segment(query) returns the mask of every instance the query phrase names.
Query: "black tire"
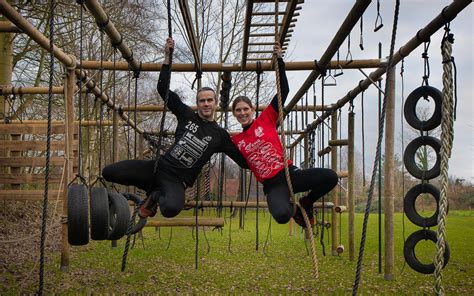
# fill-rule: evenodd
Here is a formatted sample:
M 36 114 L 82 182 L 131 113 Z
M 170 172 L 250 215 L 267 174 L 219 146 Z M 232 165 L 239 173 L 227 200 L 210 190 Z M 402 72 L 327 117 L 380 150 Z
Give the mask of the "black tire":
M 439 212 L 439 207 L 440 191 L 434 186 L 430 184 L 418 184 L 409 190 L 406 194 L 404 200 L 404 211 L 409 220 L 416 225 L 422 227 L 432 227 L 437 225 L 438 216 Z M 429 193 L 436 201 L 437 206 L 436 211 L 432 216 L 428 217 L 424 217 L 419 214 L 416 209 L 415 204 L 418 197 L 424 193 Z
M 412 91 L 407 98 L 405 103 L 404 110 L 404 115 L 407 122 L 410 126 L 418 130 L 423 131 L 428 131 L 433 129 L 439 126 L 441 122 L 441 111 L 443 96 L 441 92 L 437 89 L 433 87 L 429 86 L 421 86 Z M 432 115 L 428 120 L 424 121 L 420 120 L 416 114 L 416 106 L 419 99 L 427 96 L 431 97 L 434 101 L 435 105 L 435 109 Z
M 427 240 L 428 239 L 435 243 L 437 242 L 436 232 L 429 230 L 418 230 L 410 235 L 405 242 L 404 247 L 404 254 L 405 260 L 410 267 L 416 271 L 420 273 L 426 274 L 430 274 L 434 273 L 435 268 L 434 263 L 428 264 L 423 264 L 416 258 L 415 249 L 416 244 L 423 239 Z M 450 249 L 448 244 L 446 241 L 445 245 L 444 262 L 443 269 L 448 262 L 450 258 Z
M 88 196 L 88 192 L 87 187 L 83 184 L 71 184 L 68 189 L 68 240 L 69 244 L 75 246 L 86 245 L 89 241 L 89 237 Z
M 130 209 L 127 201 L 124 196 L 118 193 L 114 192 L 109 192 L 109 227 L 108 240 L 117 240 L 124 236 L 127 230 L 130 217 Z
M 142 218 L 138 217 L 138 222 L 135 222 L 134 220 L 134 224 L 130 232 L 130 234 L 135 234 L 142 230 L 145 226 L 147 221 L 147 218 Z M 135 205 L 134 204 L 135 207 L 139 206 L 143 202 L 141 198 L 137 195 L 132 193 L 123 193 L 123 196 L 128 200 L 132 201 Z
M 409 173 L 414 177 L 423 180 L 429 180 L 439 176 L 440 172 L 440 155 L 441 143 L 439 139 L 429 136 L 424 136 L 416 138 L 408 144 L 404 152 L 403 160 L 406 168 Z M 429 170 L 423 170 L 419 168 L 415 161 L 415 157 L 417 149 L 425 145 L 431 146 L 435 150 L 436 154 L 436 162 L 433 167 Z
M 108 238 L 109 224 L 109 201 L 107 189 L 103 187 L 92 187 L 90 194 L 90 224 L 91 238 L 94 240 L 105 240 Z

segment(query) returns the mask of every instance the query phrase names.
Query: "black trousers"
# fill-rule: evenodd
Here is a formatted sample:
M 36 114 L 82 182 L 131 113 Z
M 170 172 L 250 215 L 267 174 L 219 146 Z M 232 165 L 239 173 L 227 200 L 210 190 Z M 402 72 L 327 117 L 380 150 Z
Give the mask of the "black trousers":
M 128 186 L 134 186 L 147 192 L 149 196 L 158 202 L 161 213 L 164 217 L 173 217 L 179 214 L 184 207 L 185 197 L 185 188 L 184 183 L 163 173 L 158 170 L 156 176 L 153 176 L 154 160 L 125 160 L 107 166 L 102 170 L 102 175 L 107 181 Z
M 338 176 L 333 170 L 325 168 L 321 168 L 299 169 L 294 166 L 290 166 L 290 177 L 292 184 L 294 193 L 304 192 L 309 191 L 307 198 L 313 203 L 329 192 L 337 185 L 338 180 Z M 277 222 L 283 224 L 288 222 L 293 216 L 293 207 L 290 194 L 286 180 L 284 169 L 274 177 L 263 182 L 265 194 L 267 195 L 267 202 L 270 213 Z

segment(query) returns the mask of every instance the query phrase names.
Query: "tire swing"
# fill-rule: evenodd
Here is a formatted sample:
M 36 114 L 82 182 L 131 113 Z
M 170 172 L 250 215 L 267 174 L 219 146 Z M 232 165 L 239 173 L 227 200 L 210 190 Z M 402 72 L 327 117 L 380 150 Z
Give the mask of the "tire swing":
M 437 225 L 437 219 L 439 212 L 439 205 L 440 191 L 434 186 L 430 184 L 417 184 L 407 192 L 404 198 L 404 211 L 408 219 L 413 223 L 418 226 L 423 227 L 432 227 Z M 415 204 L 418 197 L 424 193 L 428 193 L 435 199 L 436 203 L 436 212 L 432 216 L 428 217 L 424 217 L 419 214 L 416 209 Z
M 441 116 L 442 94 L 439 90 L 431 86 L 424 85 L 426 86 L 421 86 L 412 91 L 407 98 L 404 107 L 404 115 L 407 122 L 410 126 L 418 130 L 423 131 L 428 131 L 433 129 L 437 127 L 441 124 Z M 435 105 L 435 109 L 432 115 L 429 119 L 425 120 L 420 120 L 416 113 L 416 107 L 418 102 L 422 97 L 426 99 L 430 96 L 434 101 Z
M 117 240 L 121 238 L 126 234 L 128 225 L 130 218 L 130 209 L 128 203 L 126 199 L 122 194 L 115 192 L 109 191 L 108 194 L 109 204 L 108 231 L 108 235 L 107 239 L 112 240 Z
M 88 195 L 87 188 L 85 184 L 70 184 L 68 187 L 68 240 L 69 244 L 75 246 L 86 245 L 89 241 L 89 234 Z
M 67 209 L 67 218 L 68 240 L 69 244 L 75 246 L 86 245 L 89 241 L 89 219 L 88 196 L 87 183 L 85 179 L 82 175 L 82 135 L 81 122 L 83 117 L 82 110 L 83 105 L 82 98 L 82 92 L 78 91 L 79 100 L 78 104 L 79 108 L 78 118 L 79 122 L 78 138 L 79 145 L 78 150 L 78 173 L 74 179 L 68 184 Z M 82 19 L 81 17 L 80 34 L 80 57 L 79 63 L 80 77 L 83 77 L 82 60 L 83 47 L 82 46 Z M 79 90 L 82 90 L 83 86 L 83 80 L 79 78 L 78 83 Z M 78 179 L 82 183 L 73 183 Z M 81 6 L 81 16 L 82 14 L 82 4 Z
M 405 260 L 410 267 L 416 271 L 420 273 L 427 274 L 432 274 L 435 270 L 434 263 L 426 264 L 423 263 L 416 257 L 415 250 L 416 245 L 422 240 L 430 240 L 436 244 L 437 240 L 436 232 L 431 230 L 423 229 L 415 232 L 410 235 L 405 242 L 404 247 L 404 254 Z M 446 241 L 444 256 L 444 263 L 443 267 L 445 267 L 449 260 L 450 256 L 450 249 Z
M 408 144 L 405 150 L 403 157 L 403 161 L 406 168 L 409 173 L 414 177 L 421 180 L 429 180 L 439 176 L 440 172 L 440 155 L 441 143 L 439 139 L 429 136 L 422 136 L 417 138 L 416 138 Z M 430 146 L 435 150 L 436 154 L 436 162 L 432 168 L 428 170 L 423 170 L 416 164 L 415 159 L 417 150 L 423 146 Z

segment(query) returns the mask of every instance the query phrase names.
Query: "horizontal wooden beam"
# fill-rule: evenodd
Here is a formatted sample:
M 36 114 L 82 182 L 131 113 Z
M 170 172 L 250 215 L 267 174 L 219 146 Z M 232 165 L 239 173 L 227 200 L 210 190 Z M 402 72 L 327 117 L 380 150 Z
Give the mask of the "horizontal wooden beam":
M 343 205 L 339 206 L 336 206 L 334 209 L 335 212 L 337 213 L 341 213 L 347 211 L 347 210 L 346 206 L 342 206 Z
M 348 144 L 348 139 L 338 139 L 336 140 L 329 140 L 328 143 L 329 146 L 347 146 Z
M 10 150 L 15 151 L 46 151 L 46 147 L 47 143 L 46 141 L 33 141 L 11 140 L 0 140 L 0 149 Z M 64 141 L 51 141 L 51 150 L 58 151 L 65 151 L 65 145 Z M 74 144 L 73 151 L 78 151 L 78 141 L 76 140 L 72 143 Z
M 362 60 L 353 60 L 351 64 L 344 61 L 331 61 L 327 67 L 329 69 L 340 69 L 341 66 L 344 69 L 377 68 L 385 65 L 386 64 L 379 59 L 366 59 Z M 223 64 L 216 63 L 212 64 L 202 64 L 202 72 L 224 72 L 228 71 L 232 72 L 237 71 L 257 71 L 256 63 L 247 63 L 243 68 L 241 64 L 231 63 L 233 64 Z M 316 70 L 317 68 L 315 60 L 305 61 L 286 62 L 286 71 L 303 71 Z M 172 70 L 175 72 L 196 72 L 195 64 L 184 64 L 172 63 Z M 157 72 L 161 70 L 161 64 L 157 63 L 143 63 L 141 67 L 141 71 L 146 72 Z M 83 69 L 99 69 L 101 65 L 99 61 L 83 61 Z M 115 69 L 121 71 L 128 71 L 128 62 L 116 62 L 115 64 Z M 114 70 L 114 61 L 104 61 L 103 66 L 104 70 Z M 262 63 L 262 71 L 273 71 L 273 63 Z
M 0 167 L 45 167 L 46 163 L 46 157 L 0 157 Z M 50 157 L 50 166 L 63 166 L 66 160 L 64 157 Z M 74 162 L 77 163 L 77 160 Z
M 38 201 L 43 199 L 44 195 L 44 190 L 0 190 L 0 200 L 24 201 Z M 51 188 L 48 192 L 48 198 L 50 202 L 55 200 L 58 198 L 58 194 L 60 194 L 59 199 L 61 202 L 61 195 L 63 191 L 55 189 L 51 190 Z
M 241 201 L 221 201 L 223 202 L 219 205 L 224 207 L 245 208 L 256 208 L 257 206 L 257 202 L 255 201 L 247 201 L 249 202 Z M 199 201 L 198 203 L 198 207 L 217 207 L 219 206 L 218 202 L 216 201 Z M 196 201 L 187 201 L 184 206 L 191 207 L 196 207 Z M 325 208 L 331 208 L 335 205 L 331 202 L 325 202 L 324 204 Z M 268 207 L 267 202 L 259 202 L 259 207 L 262 208 L 266 208 Z M 322 203 L 320 202 L 315 202 L 314 205 L 315 208 L 322 208 Z
M 332 148 L 329 146 L 319 151 L 318 152 L 318 156 L 320 157 L 331 152 Z
M 196 226 L 196 217 L 191 217 L 189 218 L 172 218 L 156 220 L 148 220 L 145 227 L 167 227 L 190 226 Z M 220 227 L 224 226 L 224 218 L 198 218 L 198 226 L 213 226 L 215 227 L 220 226 Z
M 47 134 L 47 125 L 42 123 L 12 123 L 8 124 L 0 124 L 0 134 Z M 65 127 L 64 123 L 60 124 L 52 124 L 51 130 L 52 134 L 65 134 Z M 77 124 L 76 127 L 77 130 Z
M 0 174 L 0 183 L 7 184 L 39 184 L 43 185 L 45 177 L 44 174 Z M 49 183 L 58 183 L 62 180 L 62 175 L 58 174 L 51 175 L 50 173 L 49 178 Z
M 338 173 L 337 171 L 338 178 L 347 178 L 348 176 L 348 171 L 339 171 Z

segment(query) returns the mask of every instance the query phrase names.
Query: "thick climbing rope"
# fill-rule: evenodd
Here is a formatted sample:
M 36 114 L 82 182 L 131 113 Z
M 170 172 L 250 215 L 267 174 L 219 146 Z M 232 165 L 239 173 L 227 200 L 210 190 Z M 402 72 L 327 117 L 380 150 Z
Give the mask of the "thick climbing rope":
M 260 92 L 261 76 L 263 72 L 262 69 L 261 62 L 257 61 L 257 75 L 256 96 L 256 117 L 260 116 L 259 115 L 259 110 Z M 256 210 L 256 235 L 255 248 L 257 252 L 259 248 L 259 186 L 257 181 L 256 184 L 256 203 L 257 201 Z
M 290 176 L 289 172 L 288 163 L 288 157 L 286 149 L 284 144 L 286 136 L 285 134 L 284 127 L 283 108 L 281 91 L 280 78 L 280 74 L 278 65 L 278 61 L 276 55 L 275 55 L 273 60 L 276 78 L 277 94 L 279 114 L 278 118 L 280 131 L 280 141 L 283 149 L 283 153 L 285 170 L 285 174 L 288 187 L 293 204 L 293 212 L 296 213 L 296 207 L 299 206 L 303 216 L 305 223 L 307 236 L 310 241 L 312 261 L 313 263 L 313 274 L 315 278 L 319 278 L 318 263 L 314 241 L 314 238 L 311 225 L 305 211 L 296 201 Z M 275 2 L 275 41 L 278 41 L 278 17 L 279 1 L 277 0 Z
M 449 158 L 450 158 L 454 135 L 454 112 L 453 89 L 453 79 L 452 74 L 453 70 L 452 59 L 451 55 L 452 51 L 453 35 L 449 33 L 449 24 L 444 27 L 446 31 L 442 41 L 441 47 L 443 63 L 443 91 L 441 133 L 441 137 L 442 141 L 440 166 L 441 174 L 441 187 L 439 204 L 438 223 L 436 250 L 436 255 L 434 260 L 435 270 L 435 291 L 437 295 L 444 295 L 444 288 L 442 282 L 442 271 L 444 264 L 444 256 L 446 244 L 445 240 L 446 236 L 446 231 L 445 227 L 448 203 L 447 194 L 449 179 L 448 180 Z
M 384 131 L 384 125 L 386 105 L 389 83 L 385 83 L 385 93 L 383 102 L 381 115 L 379 121 L 379 131 L 376 149 L 376 155 L 373 168 L 370 186 L 364 217 L 361 240 L 357 264 L 355 281 L 353 286 L 352 295 L 357 295 L 358 287 L 359 287 L 362 268 L 362 264 L 366 238 L 368 221 L 375 183 L 375 180 L 378 164 L 381 158 L 381 147 Z M 392 66 L 392 60 L 394 52 L 396 34 L 397 30 L 400 0 L 396 0 L 393 23 L 389 56 L 387 64 L 386 81 L 389 81 L 392 71 L 389 71 Z
M 159 145 L 156 149 L 155 163 L 154 164 L 153 175 L 156 175 L 160 155 L 159 151 L 163 144 L 163 133 L 164 127 L 167 111 L 167 107 L 169 96 L 169 86 L 170 80 L 169 78 L 167 85 L 165 93 L 164 103 L 164 107 L 162 116 L 160 120 L 159 127 L 160 125 L 158 141 Z M 169 38 L 172 38 L 172 34 L 171 13 L 171 5 L 170 0 L 167 0 L 168 33 Z M 170 48 L 169 57 L 169 69 L 171 73 L 171 69 L 173 58 L 173 50 L 174 49 Z
M 47 114 L 47 136 L 46 153 L 45 176 L 44 196 L 43 201 L 40 247 L 40 257 L 39 280 L 38 295 L 43 295 L 44 285 L 44 275 L 45 247 L 46 233 L 48 209 L 48 200 L 49 178 L 49 172 L 51 151 L 52 123 L 52 111 L 53 89 L 54 63 L 54 17 L 56 4 L 54 0 L 51 0 L 50 7 L 49 39 L 50 62 L 49 75 L 48 101 Z

